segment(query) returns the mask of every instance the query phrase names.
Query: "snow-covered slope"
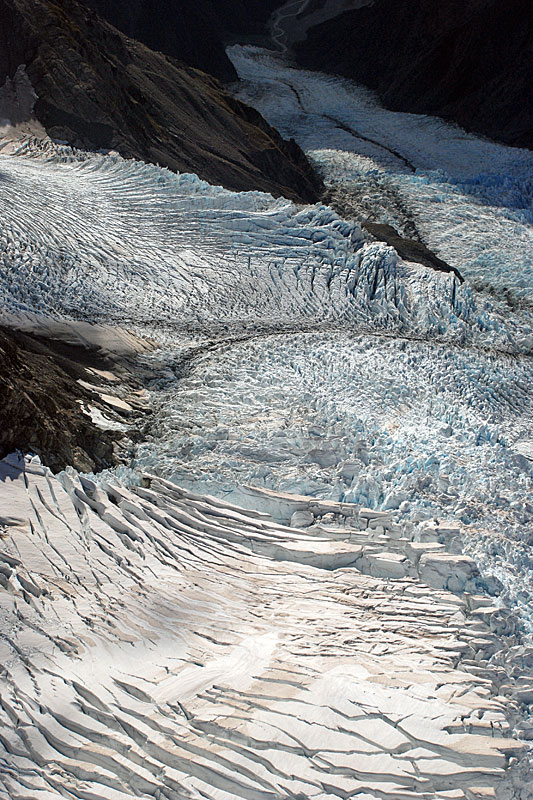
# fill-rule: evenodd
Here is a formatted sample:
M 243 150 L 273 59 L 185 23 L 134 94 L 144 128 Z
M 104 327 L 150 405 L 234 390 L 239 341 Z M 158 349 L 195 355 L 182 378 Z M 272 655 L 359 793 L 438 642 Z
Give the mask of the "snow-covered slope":
M 279 800 L 293 798 L 329 800 L 355 795 L 362 800 L 481 800 L 488 797 L 522 800 L 530 798 L 523 743 L 506 737 L 533 689 L 519 674 L 531 664 L 532 653 L 517 642 L 512 615 L 476 593 L 480 576 L 470 560 L 443 554 L 442 544 L 399 540 L 389 519 L 329 503 L 315 509 L 317 514 L 335 513 L 346 529 L 307 533 L 275 524 L 266 514 L 245 511 L 208 497 L 196 496 L 153 477 L 132 490 L 107 484 L 100 487 L 73 473 L 55 478 L 38 464 L 12 459 L 0 463 L 0 502 L 9 497 L 10 517 L 4 518 L 0 568 L 2 633 L 0 797 L 4 800 L 105 800 L 148 799 Z M 276 498 L 302 513 L 313 504 L 303 498 Z M 449 584 L 455 591 L 469 590 L 468 600 L 443 589 Z

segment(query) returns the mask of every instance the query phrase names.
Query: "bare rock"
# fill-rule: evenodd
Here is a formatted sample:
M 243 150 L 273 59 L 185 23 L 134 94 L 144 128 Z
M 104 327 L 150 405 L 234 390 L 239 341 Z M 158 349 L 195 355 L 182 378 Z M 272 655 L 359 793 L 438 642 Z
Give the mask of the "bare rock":
M 51 137 L 84 149 L 115 150 L 125 157 L 160 164 L 174 171 L 195 173 L 209 182 L 237 190 L 261 190 L 300 201 L 316 201 L 323 184 L 294 140 L 287 142 L 253 109 L 230 96 L 216 79 L 128 38 L 77 0 L 44 0 L 37 4 L 32 0 L 0 0 L 0 85 L 14 76 L 20 65 L 24 64 L 34 90 L 38 96 L 34 113 Z

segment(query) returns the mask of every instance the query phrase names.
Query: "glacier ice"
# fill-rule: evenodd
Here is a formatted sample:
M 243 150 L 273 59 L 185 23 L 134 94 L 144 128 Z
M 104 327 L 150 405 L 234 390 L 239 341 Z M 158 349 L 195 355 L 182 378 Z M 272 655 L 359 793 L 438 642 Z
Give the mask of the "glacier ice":
M 185 375 L 154 392 L 157 422 L 148 441 L 138 446 L 138 462 L 184 486 L 241 501 L 238 486 L 248 484 L 395 511 L 402 519 L 459 517 L 463 522 L 469 547 L 491 570 L 491 559 L 482 558 L 480 543 L 489 529 L 496 532 L 491 550 L 500 551 L 501 564 L 492 562 L 499 576 L 508 568 L 507 587 L 516 601 L 533 578 L 527 533 L 532 517 L 533 463 L 516 447 L 530 428 L 533 409 L 530 389 L 533 376 L 531 359 L 431 343 L 337 332 L 270 336 L 232 345 L 198 356 Z M 527 591 L 525 610 L 533 610 L 531 594 Z
M 523 314 L 501 313 L 489 301 L 448 275 L 401 261 L 389 246 L 367 242 L 356 223 L 347 223 L 325 206 L 304 207 L 260 193 L 233 193 L 197 179 L 112 156 L 93 155 L 29 139 L 12 155 L 0 155 L 0 196 L 4 205 L 0 285 L 3 310 L 126 327 L 159 342 L 160 350 L 143 356 L 158 376 L 151 387 L 152 402 L 159 411 L 147 442 L 138 448 L 137 463 L 192 486 L 231 495 L 245 482 L 393 510 L 413 520 L 454 512 L 473 533 L 466 540 L 486 569 L 502 578 L 511 597 L 527 610 L 532 597 L 520 587 L 530 570 L 524 526 L 530 526 L 531 462 L 520 449 L 529 436 L 531 367 L 528 355 L 531 333 Z M 477 543 L 485 541 L 484 529 L 499 531 L 490 556 Z
M 166 334 L 173 343 L 178 335 L 239 335 L 251 331 L 309 327 L 326 324 L 395 331 L 462 341 L 479 335 L 488 345 L 507 349 L 530 348 L 531 332 L 520 323 L 504 317 L 485 300 L 476 301 L 467 285 L 459 285 L 453 276 L 401 261 L 390 247 L 365 241 L 358 224 L 343 221 L 328 206 L 302 206 L 258 192 L 234 193 L 205 183 L 192 175 L 175 175 L 163 169 L 110 156 L 77 154 L 67 148 L 41 149 L 31 142 L 21 146 L 17 155 L 0 156 L 0 196 L 4 209 L 1 237 L 0 297 L 4 311 L 37 313 L 104 323 L 127 323 L 162 341 Z
M 8 458 L 0 463 L 0 501 L 10 500 L 11 518 L 4 526 L 0 556 L 2 619 L 0 690 L 0 800 L 116 800 L 157 798 L 203 800 L 281 800 L 300 797 L 334 800 L 347 797 L 432 800 L 532 799 L 527 773 L 527 743 L 510 737 L 514 728 L 529 733 L 520 711 L 532 688 L 524 675 L 533 662 L 532 650 L 520 643 L 513 614 L 477 591 L 478 570 L 468 558 L 446 554 L 437 542 L 397 539 L 370 526 L 380 514 L 334 503 L 323 504 L 349 527 L 304 531 L 278 524 L 266 514 L 193 493 L 146 473 L 135 488 L 102 481 L 99 485 L 72 470 L 55 477 L 34 459 Z M 270 494 L 294 513 L 314 499 Z
M 457 268 L 472 284 L 490 291 L 493 297 L 504 294 L 513 302 L 531 307 L 531 288 L 533 281 L 533 156 L 529 151 L 503 146 L 466 133 L 457 127 L 427 116 L 394 112 L 381 108 L 370 92 L 346 79 L 295 68 L 268 51 L 256 47 L 235 45 L 227 50 L 242 81 L 234 89 L 239 98 L 251 103 L 286 136 L 292 136 L 319 167 L 327 184 L 338 189 L 347 206 L 353 197 L 354 214 L 375 215 L 375 206 L 381 210 L 379 219 L 412 234 L 413 225 L 425 244 L 443 259 Z
M 427 118 L 388 114 L 348 82 L 297 71 L 252 47 L 231 51 L 245 81 L 239 90 L 311 153 L 333 191 L 344 193 L 356 211 L 374 206 L 406 234 L 413 226 L 436 251 L 466 274 L 466 283 L 403 260 L 324 205 L 303 207 L 259 192 L 235 193 L 152 166 L 27 138 L 0 152 L 0 320 L 26 319 L 46 330 L 100 324 L 100 338 L 126 329 L 152 343 L 137 357 L 148 375 L 153 421 L 132 463 L 90 479 L 71 470 L 56 479 L 35 462 L 7 462 L 0 490 L 10 511 L 0 556 L 0 584 L 6 583 L 10 640 L 2 643 L 9 672 L 3 685 L 6 762 L 0 766 L 0 798 L 103 797 L 275 798 L 305 796 L 324 800 L 357 791 L 361 797 L 479 798 L 495 787 L 502 800 L 530 799 L 514 740 L 499 741 L 512 727 L 528 738 L 531 656 L 522 639 L 533 616 L 531 407 L 530 192 L 525 179 L 531 156 L 478 140 Z M 274 109 L 267 92 L 274 81 L 279 88 Z M 507 288 L 504 299 L 489 294 Z

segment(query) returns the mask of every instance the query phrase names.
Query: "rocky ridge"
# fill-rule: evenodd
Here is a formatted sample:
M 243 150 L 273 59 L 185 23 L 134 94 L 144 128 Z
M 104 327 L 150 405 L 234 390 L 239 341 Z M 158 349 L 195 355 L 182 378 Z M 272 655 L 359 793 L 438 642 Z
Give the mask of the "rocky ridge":
M 143 399 L 139 372 L 134 369 L 133 359 L 113 360 L 95 345 L 69 343 L 5 327 L 0 327 L 0 457 L 16 450 L 35 453 L 56 472 L 70 465 L 85 471 L 99 470 L 113 465 L 127 454 L 119 444 L 127 430 L 129 439 L 136 434 L 131 427 L 142 423 L 142 418 L 149 410 Z
M 214 78 L 128 38 L 75 0 L 43 0 L 36 6 L 33 0 L 1 0 L 0 9 L 3 25 L 0 34 L 0 82 L 11 80 L 24 65 L 37 99 L 34 110 L 35 116 L 51 137 L 87 149 L 115 150 L 125 157 L 161 164 L 174 171 L 193 172 L 213 183 L 237 190 L 259 189 L 301 201 L 315 201 L 321 190 L 321 182 L 298 146 L 292 141 L 287 142 L 252 108 L 232 98 Z M 9 117 L 2 108 L 2 118 Z
M 213 75 L 223 81 L 237 80 L 237 73 L 225 52 L 224 40 L 237 37 L 263 34 L 266 22 L 272 10 L 282 4 L 283 0 L 172 0 L 83 0 L 84 4 L 96 11 L 129 37 L 139 40 L 152 49 L 157 50 Z
M 462 283 L 464 280 L 458 270 L 440 259 L 421 242 L 414 239 L 402 237 L 395 228 L 387 224 L 365 221 L 361 226 L 378 241 L 383 241 L 393 248 L 403 260 L 422 264 L 438 271 L 453 273 Z

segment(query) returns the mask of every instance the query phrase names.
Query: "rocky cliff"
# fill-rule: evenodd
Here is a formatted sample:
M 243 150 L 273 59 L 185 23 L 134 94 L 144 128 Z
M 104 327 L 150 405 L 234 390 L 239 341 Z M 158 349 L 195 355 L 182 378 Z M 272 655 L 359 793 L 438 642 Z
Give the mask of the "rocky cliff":
M 465 128 L 512 145 L 533 148 L 533 17 L 528 0 L 447 0 L 410 0 L 409 4 L 396 0 L 376 0 L 373 4 L 341 15 L 310 30 L 306 41 L 295 46 L 298 59 L 306 67 L 336 72 L 360 82 L 377 91 L 383 103 L 391 109 L 436 115 L 458 123 Z
M 192 66 L 212 74 L 224 81 L 237 80 L 237 74 L 225 52 L 223 40 L 237 36 L 263 33 L 267 19 L 274 8 L 282 4 L 282 0 L 171 0 L 82 0 L 86 5 L 92 8 L 127 35 L 144 43 L 149 47 L 181 60 Z
M 175 171 L 194 172 L 204 179 L 237 190 L 259 189 L 303 201 L 315 201 L 322 185 L 300 149 L 294 142 L 286 142 L 255 110 L 228 95 L 216 79 L 128 38 L 89 9 L 74 0 L 43 0 L 37 4 L 32 0 L 0 0 L 0 84 L 12 76 L 23 63 L 38 98 L 35 108 L 36 116 L 52 137 L 82 148 L 113 149 L 125 156 L 163 165 Z
M 115 463 L 114 442 L 120 438 L 120 434 L 110 430 L 104 431 L 95 426 L 82 407 L 94 404 L 99 398 L 80 384 L 77 379 L 88 379 L 88 374 L 80 362 L 83 356 L 90 358 L 79 348 L 70 347 L 70 353 L 59 354 L 57 342 L 45 342 L 34 337 L 0 326 L 0 454 L 1 458 L 17 449 L 38 454 L 54 470 L 62 469 L 69 464 L 85 470 L 100 469 Z

